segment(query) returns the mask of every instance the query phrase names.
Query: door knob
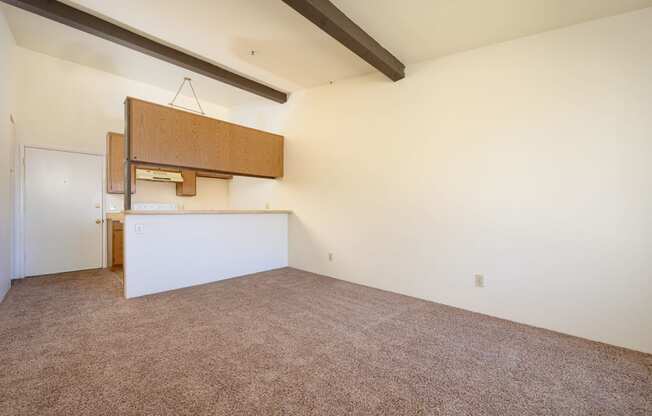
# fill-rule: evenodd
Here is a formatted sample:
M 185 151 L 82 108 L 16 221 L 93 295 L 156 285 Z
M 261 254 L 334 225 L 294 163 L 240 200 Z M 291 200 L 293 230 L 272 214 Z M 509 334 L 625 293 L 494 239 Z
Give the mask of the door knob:
M 101 222 L 101 219 L 96 219 L 95 222 L 97 224 L 101 224 L 102 220 Z

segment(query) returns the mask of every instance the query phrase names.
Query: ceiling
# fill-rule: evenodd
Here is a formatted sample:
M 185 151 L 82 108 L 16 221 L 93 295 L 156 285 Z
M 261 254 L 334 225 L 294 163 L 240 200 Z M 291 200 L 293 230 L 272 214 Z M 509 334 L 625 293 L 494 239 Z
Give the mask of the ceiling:
M 369 65 L 279 0 L 65 0 L 66 3 L 203 58 L 281 90 L 290 92 L 375 71 Z M 652 6 L 652 0 L 402 0 L 332 0 L 341 10 L 408 66 L 412 63 L 534 34 L 594 19 Z M 184 76 L 190 75 L 201 98 L 221 105 L 234 106 L 261 99 L 250 94 L 87 34 L 4 4 L 3 10 L 19 46 L 174 91 Z

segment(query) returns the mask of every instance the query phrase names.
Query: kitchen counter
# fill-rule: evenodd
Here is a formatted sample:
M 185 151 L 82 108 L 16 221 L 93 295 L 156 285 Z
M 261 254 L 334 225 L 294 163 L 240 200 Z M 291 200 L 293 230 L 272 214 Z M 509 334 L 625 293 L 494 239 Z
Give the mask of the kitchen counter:
M 107 221 L 111 221 L 124 222 L 124 216 L 123 212 L 105 212 L 105 217 Z
M 273 210 L 269 209 L 259 210 L 239 210 L 234 210 L 157 210 L 153 211 L 131 210 L 126 211 L 125 214 L 130 215 L 170 215 L 215 214 L 290 214 L 293 212 L 289 210 Z
M 293 212 L 289 210 L 271 210 L 267 209 L 265 210 L 157 210 L 153 211 L 135 210 L 131 210 L 124 212 L 106 212 L 106 219 L 113 221 L 124 222 L 124 218 L 125 214 L 130 215 L 172 215 L 211 214 L 290 214 Z
M 192 286 L 284 267 L 288 266 L 288 225 L 290 210 L 195 210 L 151 211 L 131 210 L 124 214 L 124 295 L 129 298 Z

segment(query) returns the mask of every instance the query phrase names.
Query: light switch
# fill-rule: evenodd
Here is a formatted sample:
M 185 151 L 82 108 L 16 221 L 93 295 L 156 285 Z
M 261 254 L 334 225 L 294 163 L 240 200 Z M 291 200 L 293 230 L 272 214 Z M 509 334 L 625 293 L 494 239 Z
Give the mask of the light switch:
M 144 224 L 135 224 L 135 233 L 138 234 L 144 234 Z

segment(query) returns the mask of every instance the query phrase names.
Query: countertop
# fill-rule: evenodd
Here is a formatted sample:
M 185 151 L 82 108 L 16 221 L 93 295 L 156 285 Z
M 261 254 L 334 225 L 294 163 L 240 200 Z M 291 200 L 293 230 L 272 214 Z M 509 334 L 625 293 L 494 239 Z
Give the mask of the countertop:
M 264 209 L 262 210 L 168 210 L 154 210 L 150 211 L 132 210 L 125 211 L 125 215 L 182 215 L 205 214 L 289 214 L 293 212 L 289 210 L 278 210 Z
M 124 220 L 124 216 L 123 212 L 106 212 L 104 217 L 108 220 L 112 221 L 116 221 L 123 222 Z
M 106 220 L 119 221 L 124 221 L 124 215 L 194 215 L 201 214 L 205 215 L 226 214 L 290 214 L 293 212 L 289 210 L 273 210 L 269 209 L 259 210 L 239 210 L 173 210 L 169 211 L 157 210 L 153 211 L 131 210 L 123 212 L 106 212 Z

